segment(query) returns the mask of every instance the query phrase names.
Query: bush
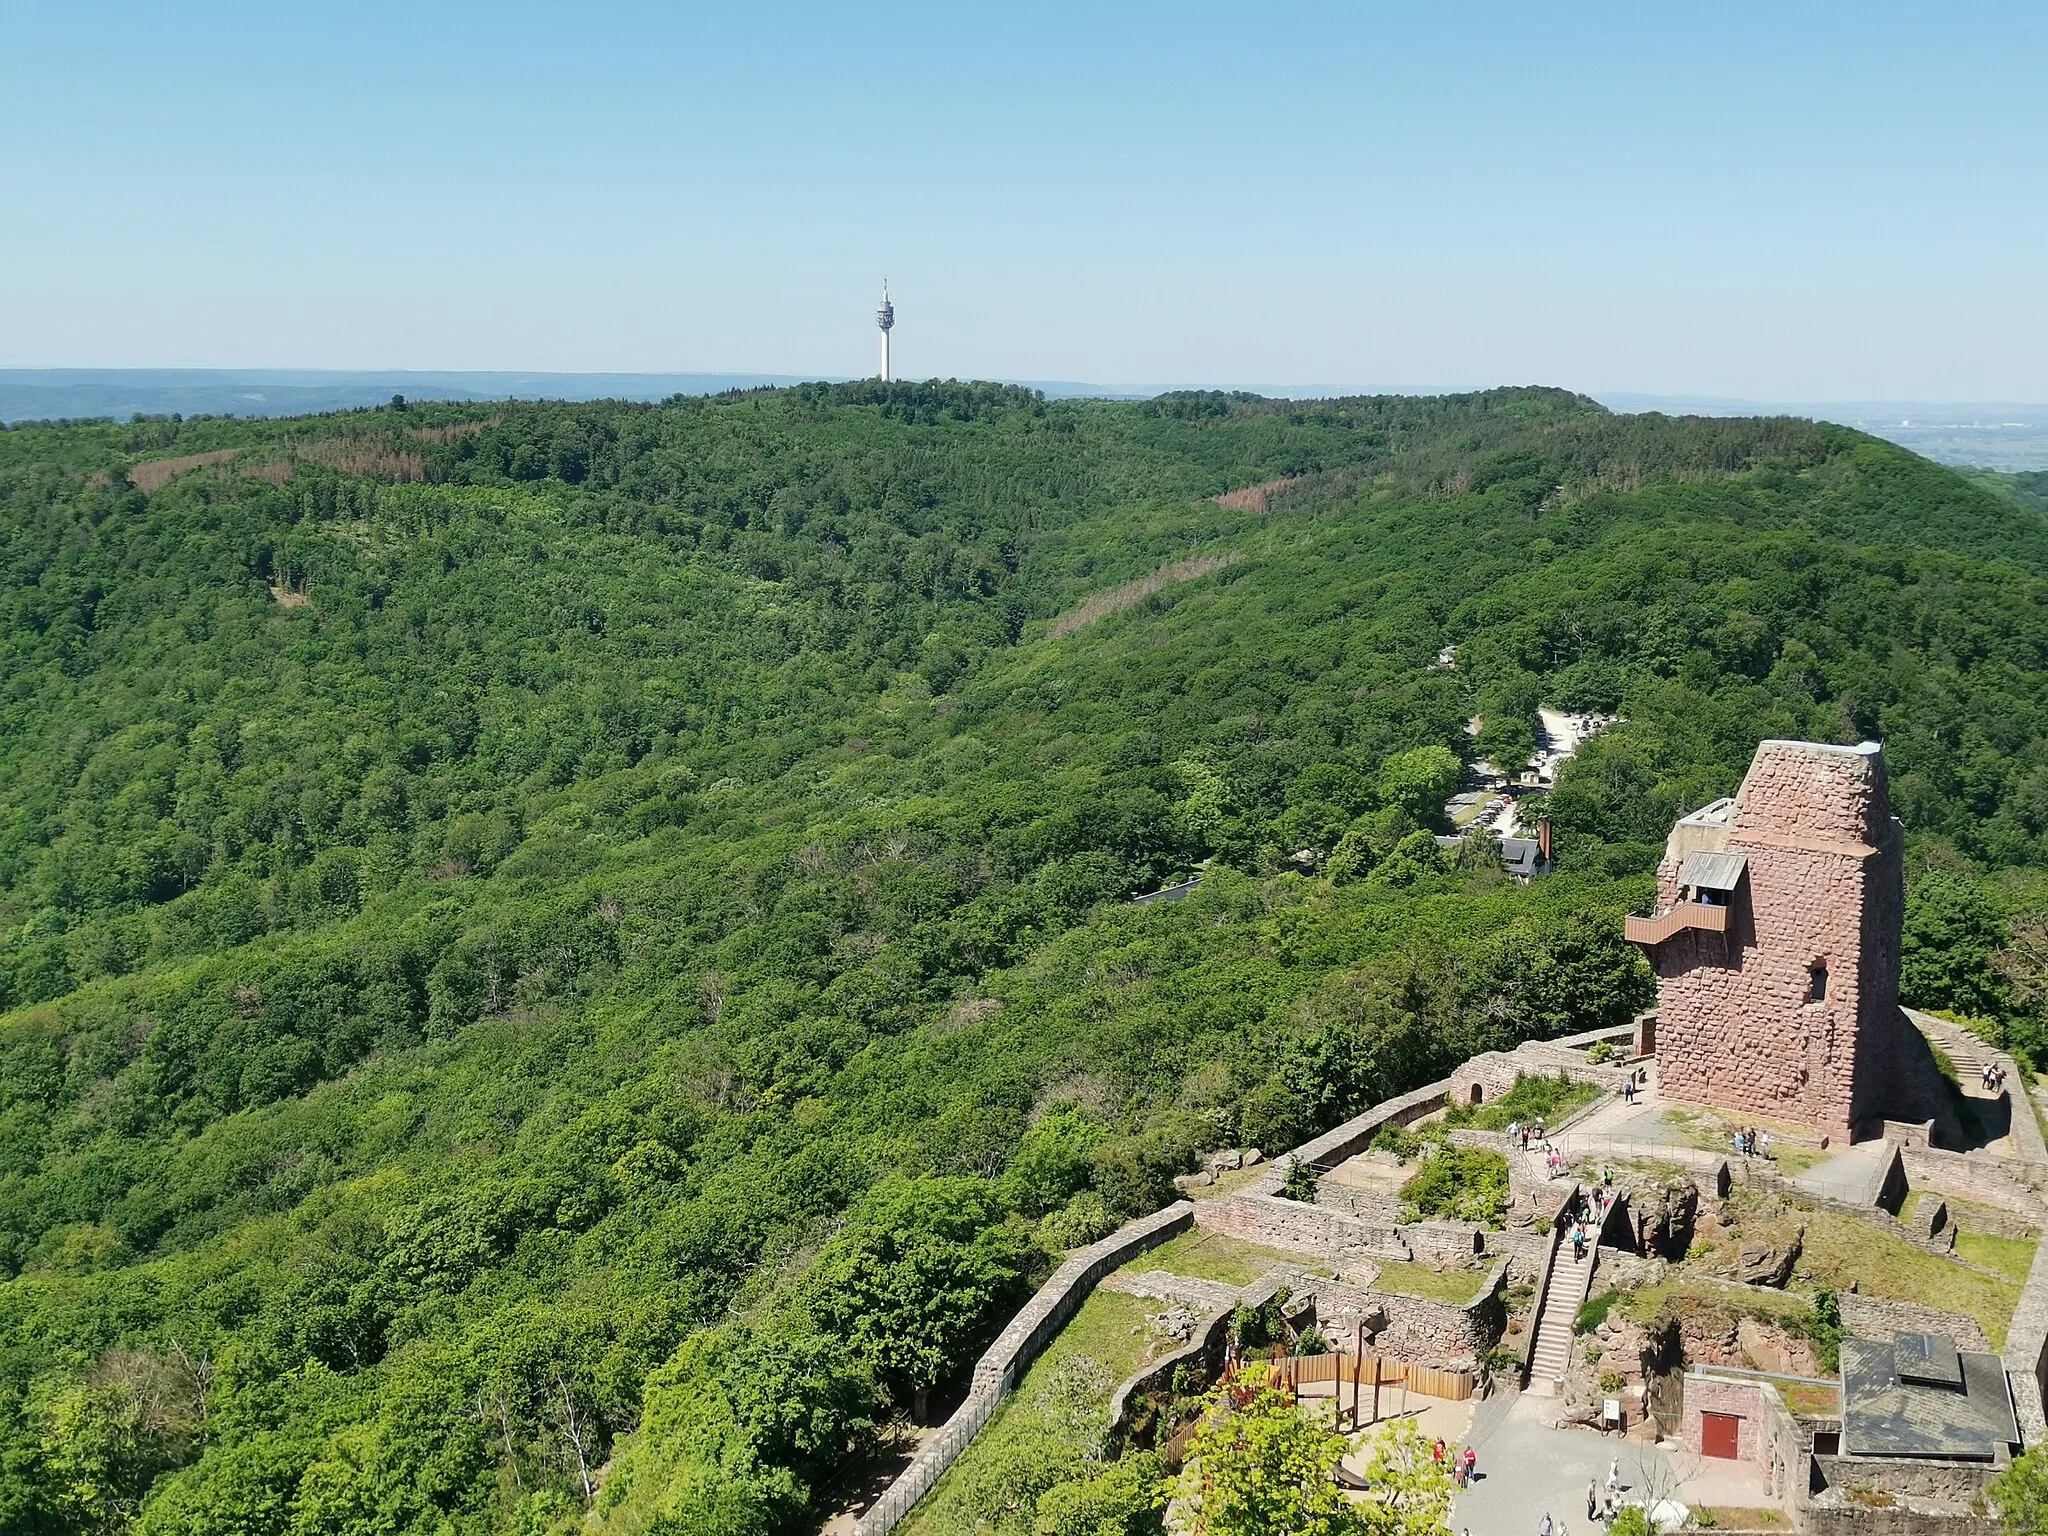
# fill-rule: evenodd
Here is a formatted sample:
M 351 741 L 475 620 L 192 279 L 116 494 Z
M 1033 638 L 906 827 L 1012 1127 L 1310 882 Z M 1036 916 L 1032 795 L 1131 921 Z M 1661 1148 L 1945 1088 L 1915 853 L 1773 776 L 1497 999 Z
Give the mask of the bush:
M 1575 1331 L 1582 1334 L 1594 1331 L 1604 1323 L 1620 1295 L 1618 1291 L 1610 1289 L 1597 1296 L 1589 1298 L 1580 1308 L 1575 1320 Z
M 1403 1196 L 1423 1217 L 1445 1217 L 1497 1225 L 1505 1213 L 1510 1192 L 1507 1159 L 1496 1153 L 1444 1145 L 1400 1188 Z
M 1390 1123 L 1381 1128 L 1370 1143 L 1371 1148 L 1388 1153 L 1404 1161 L 1416 1157 L 1424 1145 L 1422 1138 L 1406 1126 Z
M 1599 1065 L 1604 1064 L 1612 1060 L 1619 1054 L 1615 1046 L 1609 1041 L 1599 1041 L 1592 1046 L 1587 1054 L 1588 1064 Z
M 1832 1290 L 1822 1289 L 1815 1293 L 1811 1311 L 1800 1317 L 1785 1320 L 1786 1332 L 1804 1335 L 1814 1346 L 1822 1369 L 1830 1373 L 1839 1370 L 1839 1345 L 1846 1331 L 1841 1321 L 1837 1298 Z
M 1315 1203 L 1319 1182 L 1313 1170 L 1308 1164 L 1298 1161 L 1289 1163 L 1283 1182 L 1282 1193 L 1285 1198 L 1304 1203 Z
M 1061 1249 L 1072 1249 L 1086 1246 L 1112 1234 L 1121 1223 L 1108 1209 L 1101 1196 L 1093 1191 L 1086 1191 L 1076 1196 L 1062 1209 L 1044 1218 L 1040 1227 L 1041 1236 L 1052 1246 Z

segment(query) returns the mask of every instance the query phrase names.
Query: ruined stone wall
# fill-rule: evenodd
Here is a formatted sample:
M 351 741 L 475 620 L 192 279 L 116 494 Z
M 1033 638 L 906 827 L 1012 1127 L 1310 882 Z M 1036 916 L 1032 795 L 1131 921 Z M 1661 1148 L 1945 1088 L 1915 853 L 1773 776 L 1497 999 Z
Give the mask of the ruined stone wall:
M 1132 1258 L 1190 1228 L 1194 1209 L 1183 1201 L 1126 1224 L 1115 1233 L 1070 1255 L 1007 1325 L 974 1366 L 967 1397 L 932 1441 L 925 1444 L 855 1526 L 855 1536 L 886 1536 L 968 1446 L 1041 1349 L 1064 1326 L 1102 1278 Z
M 1374 1226 L 1340 1211 L 1270 1195 L 1239 1193 L 1224 1202 L 1204 1202 L 1196 1208 L 1196 1224 L 1203 1229 L 1264 1246 L 1334 1258 L 1351 1253 L 1405 1259 L 1410 1255 L 1393 1225 Z
M 1436 1265 L 1449 1264 L 1472 1265 L 1473 1261 L 1487 1253 L 1487 1230 L 1477 1223 L 1447 1219 L 1437 1219 L 1404 1225 L 1399 1230 L 1400 1239 L 1418 1262 Z
M 1903 1153 L 1904 1168 L 1910 1187 L 2005 1210 L 2038 1227 L 2048 1220 L 2048 1205 L 2039 1189 L 2048 1179 L 2048 1169 L 1980 1154 L 1966 1155 L 1934 1149 L 1911 1149 Z M 2024 1104 L 2017 1106 L 2019 1113 L 2030 1113 Z
M 1446 1370 L 1473 1369 L 1504 1335 L 1507 1317 L 1503 1294 L 1508 1266 L 1497 1264 L 1481 1284 L 1473 1300 L 1463 1306 L 1375 1289 L 1320 1282 L 1316 1287 L 1317 1318 L 1332 1340 L 1348 1340 L 1361 1318 L 1384 1317 L 1385 1326 L 1371 1333 L 1368 1350 L 1389 1358 Z
M 2002 1469 L 1990 1463 L 1900 1458 L 1870 1458 L 1817 1454 L 1814 1461 L 1829 1488 L 1857 1487 L 1880 1490 L 1904 1498 L 1933 1501 L 1967 1507 L 1983 1496 Z
M 1907 1506 L 1871 1509 L 1837 1497 L 1825 1497 L 1815 1500 L 1806 1510 L 1806 1536 L 1993 1536 L 2001 1527 L 1989 1517 L 1917 1509 Z
M 1572 1081 L 1590 1083 L 1606 1092 L 1618 1092 L 1630 1069 L 1617 1064 L 1592 1065 L 1569 1041 L 1526 1041 L 1513 1051 L 1481 1053 L 1458 1067 L 1446 1082 L 1449 1103 L 1467 1106 L 1490 1103 L 1509 1092 L 1521 1077 L 1554 1077 L 1561 1072 Z M 1623 1031 L 1594 1031 L 1595 1038 L 1624 1042 L 1630 1037 Z M 1572 1042 L 1585 1037 L 1571 1037 Z
M 1397 1191 L 1344 1184 L 1325 1179 L 1318 1186 L 1315 1205 L 1342 1212 L 1376 1227 L 1393 1227 L 1401 1223 L 1407 1205 Z
M 1659 978 L 1658 1037 L 1660 1088 L 1669 1096 L 1811 1125 L 1841 1137 L 1874 1129 L 1887 1111 L 1915 1110 L 1923 1096 L 1909 1027 L 1897 1009 L 1898 938 L 1903 915 L 1902 831 L 1890 812 L 1882 757 L 1877 752 L 1767 741 L 1759 746 L 1725 832 L 1725 850 L 1746 856 L 1747 874 L 1732 898 L 1727 934 L 1685 930 L 1650 951 Z M 1680 860 L 1673 854 L 1660 867 L 1660 907 L 1676 902 Z M 1810 1000 L 1813 967 L 1827 969 L 1826 997 Z
M 1857 1337 L 1878 1340 L 1894 1339 L 1901 1334 L 1932 1333 L 1950 1336 L 1963 1351 L 1990 1352 L 1990 1345 L 1980 1325 L 1973 1318 L 1918 1303 L 1884 1300 L 1846 1291 L 1837 1294 L 1840 1317 L 1846 1331 Z

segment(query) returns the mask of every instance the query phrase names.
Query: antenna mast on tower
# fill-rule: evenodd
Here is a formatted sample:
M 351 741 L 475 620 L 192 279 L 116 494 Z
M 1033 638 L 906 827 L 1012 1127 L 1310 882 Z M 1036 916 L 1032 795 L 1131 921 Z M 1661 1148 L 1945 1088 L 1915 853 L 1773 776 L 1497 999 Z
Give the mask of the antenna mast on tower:
M 885 278 L 881 301 L 876 314 L 876 321 L 881 333 L 881 366 L 880 377 L 883 382 L 889 382 L 891 378 L 890 335 L 894 320 L 894 311 L 888 295 L 887 283 Z

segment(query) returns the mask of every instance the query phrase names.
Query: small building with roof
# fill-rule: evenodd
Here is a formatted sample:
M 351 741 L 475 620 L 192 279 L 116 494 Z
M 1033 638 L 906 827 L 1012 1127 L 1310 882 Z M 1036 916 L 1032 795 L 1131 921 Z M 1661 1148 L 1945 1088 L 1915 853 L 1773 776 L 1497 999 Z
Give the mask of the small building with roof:
M 1851 1337 L 1840 1342 L 1842 1388 L 1842 1453 L 1852 1457 L 2003 1463 L 2020 1449 L 2021 1435 L 2004 1365 L 1997 1355 L 1959 1350 L 1953 1338 L 1926 1333 L 1902 1333 L 1890 1342 Z

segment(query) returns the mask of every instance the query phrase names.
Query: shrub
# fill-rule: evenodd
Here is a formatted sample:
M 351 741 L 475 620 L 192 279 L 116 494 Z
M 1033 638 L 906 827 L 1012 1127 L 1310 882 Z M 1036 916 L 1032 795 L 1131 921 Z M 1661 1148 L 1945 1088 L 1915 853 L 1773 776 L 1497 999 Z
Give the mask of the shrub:
M 1282 1193 L 1285 1198 L 1304 1203 L 1314 1203 L 1318 1191 L 1319 1181 L 1309 1164 L 1294 1160 L 1289 1165 L 1283 1181 Z
M 1588 1333 L 1595 1330 L 1605 1322 L 1610 1311 L 1621 1295 L 1618 1291 L 1610 1289 L 1597 1296 L 1589 1298 L 1580 1308 L 1575 1320 L 1575 1332 Z
M 1091 1190 L 1076 1196 L 1062 1209 L 1046 1217 L 1041 1224 L 1041 1236 L 1055 1248 L 1068 1249 L 1084 1247 L 1111 1234 L 1121 1223 L 1109 1210 L 1101 1196 Z
M 1604 1064 L 1614 1059 L 1618 1053 L 1612 1043 L 1607 1041 L 1599 1041 L 1592 1046 L 1586 1055 L 1589 1064 L 1597 1065 Z
M 1373 1149 L 1386 1152 L 1404 1161 L 1414 1158 L 1422 1149 L 1424 1142 L 1414 1131 L 1405 1126 L 1390 1122 L 1378 1131 L 1370 1144 Z
M 1510 1192 L 1507 1159 L 1494 1152 L 1444 1145 L 1400 1188 L 1403 1196 L 1423 1217 L 1446 1217 L 1497 1225 L 1505 1213 Z

